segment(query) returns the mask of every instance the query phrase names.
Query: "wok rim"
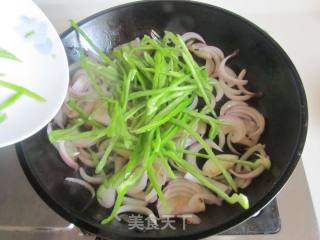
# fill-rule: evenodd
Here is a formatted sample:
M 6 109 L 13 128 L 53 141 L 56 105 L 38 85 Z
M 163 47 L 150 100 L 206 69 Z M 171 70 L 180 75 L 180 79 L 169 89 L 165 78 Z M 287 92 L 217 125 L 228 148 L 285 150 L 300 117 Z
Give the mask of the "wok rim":
M 235 218 L 223 224 L 205 231 L 200 232 L 187 235 L 158 238 L 148 237 L 151 239 L 197 239 L 220 233 L 241 223 L 268 204 L 278 193 L 286 183 L 294 170 L 301 156 L 306 139 L 308 126 L 308 118 L 307 99 L 301 79 L 293 63 L 289 57 L 279 44 L 267 33 L 255 24 L 239 15 L 223 8 L 204 3 L 192 1 L 186 1 L 185 4 L 200 5 L 223 13 L 229 15 L 239 21 L 244 23 L 255 31 L 257 31 L 268 41 L 272 44 L 284 60 L 294 76 L 292 81 L 296 84 L 297 90 L 300 97 L 301 106 L 300 107 L 300 117 L 301 125 L 299 126 L 299 133 L 296 144 L 290 164 L 268 194 L 265 195 L 262 199 Z M 127 235 L 123 235 L 118 231 L 104 231 L 102 227 L 98 227 L 82 218 L 77 216 L 67 209 L 62 206 L 50 196 L 50 194 L 44 190 L 37 178 L 32 174 L 32 170 L 28 165 L 23 153 L 22 142 L 15 145 L 20 164 L 27 178 L 34 189 L 46 204 L 62 217 L 68 221 L 83 229 L 103 237 L 119 237 L 122 239 L 142 239 L 143 235 L 133 238 Z M 150 0 L 146 1 L 137 1 L 119 5 L 98 12 L 78 22 L 79 26 L 84 24 L 104 14 L 137 4 L 148 4 L 153 2 L 170 3 L 177 3 L 182 1 L 177 0 L 159 1 Z M 61 34 L 59 38 L 63 39 L 74 30 L 70 27 Z

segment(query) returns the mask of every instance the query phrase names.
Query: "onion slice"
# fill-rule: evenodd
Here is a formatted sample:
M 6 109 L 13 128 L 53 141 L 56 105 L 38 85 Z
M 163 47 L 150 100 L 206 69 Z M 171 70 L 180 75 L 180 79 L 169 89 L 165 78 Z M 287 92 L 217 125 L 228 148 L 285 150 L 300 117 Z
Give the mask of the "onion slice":
M 260 175 L 265 169 L 265 167 L 264 166 L 260 166 L 255 169 L 247 173 L 238 173 L 234 171 L 231 169 L 228 170 L 235 176 L 239 178 L 247 179 L 251 179 L 256 177 Z
M 220 182 L 210 178 L 206 177 L 208 181 L 209 181 L 214 185 L 219 188 L 224 192 L 229 192 L 231 188 L 228 186 Z M 184 177 L 184 178 L 196 183 L 203 185 L 194 177 L 194 176 L 189 173 L 186 173 Z
M 220 110 L 220 116 L 225 115 L 228 109 L 233 108 L 231 107 L 242 106 L 248 106 L 248 104 L 242 101 L 239 101 L 231 100 L 229 101 L 228 101 L 224 104 L 222 106 Z
M 57 142 L 57 147 L 60 155 L 63 161 L 70 167 L 76 170 L 80 167 L 79 166 L 77 162 L 75 162 L 75 159 L 79 153 L 75 146 L 70 142 L 60 141 Z
M 236 77 L 232 76 L 227 72 L 226 67 L 226 62 L 231 58 L 237 55 L 238 54 L 238 50 L 235 51 L 224 59 L 219 66 L 218 70 L 218 74 L 219 78 L 220 79 L 227 82 L 231 84 L 239 85 L 243 85 L 247 84 L 248 81 L 246 80 L 239 79 Z
M 125 212 L 130 212 L 139 213 L 148 216 L 151 221 L 155 224 L 157 224 L 157 219 L 153 212 L 148 208 L 146 207 L 140 206 L 128 205 L 124 205 L 120 207 L 118 211 L 118 215 Z
M 100 205 L 106 208 L 110 208 L 114 205 L 116 192 L 114 188 L 108 187 L 109 188 L 105 187 L 102 183 L 98 189 L 97 195 L 97 199 Z
M 121 204 L 126 205 L 142 206 L 146 206 L 147 204 L 147 202 L 142 200 L 137 199 L 129 197 L 124 197 L 123 203 Z
M 247 187 L 251 184 L 252 180 L 252 178 L 245 179 L 236 177 L 235 180 L 235 182 L 237 186 L 238 187 L 242 189 L 246 188 Z
M 87 148 L 92 146 L 96 144 L 96 140 L 95 142 L 94 138 L 82 138 L 84 139 L 75 140 L 71 142 L 76 146 L 80 148 Z
M 155 189 L 152 189 L 145 197 L 145 201 L 149 203 L 154 203 L 157 199 L 158 198 L 157 193 Z
M 127 195 L 135 199 L 136 199 L 140 200 L 145 201 L 146 195 L 146 193 L 144 192 L 130 193 L 127 192 Z
M 66 181 L 78 184 L 82 186 L 88 190 L 91 194 L 91 198 L 94 198 L 95 196 L 95 191 L 93 187 L 88 183 L 81 179 L 68 177 L 64 179 L 66 180 L 64 181 Z
M 223 151 L 215 142 L 210 139 L 206 139 L 205 141 L 209 146 L 210 147 L 217 150 L 221 152 L 223 152 Z M 198 167 L 196 163 L 196 156 L 191 154 L 187 154 L 185 159 L 195 166 Z M 190 151 L 192 151 L 196 153 L 197 153 L 204 147 L 201 144 L 197 143 L 195 144 L 194 144 L 190 147 Z
M 204 39 L 203 40 L 202 36 L 194 32 L 187 32 L 185 33 L 181 36 L 184 41 L 185 42 L 186 42 L 192 39 L 195 39 L 205 44 L 206 43 Z
M 94 93 L 93 89 L 92 89 L 90 81 L 88 76 L 85 70 L 81 69 L 78 69 L 73 75 L 71 79 L 71 85 L 69 89 L 69 91 L 70 95 L 74 96 L 78 96 L 91 95 Z
M 79 148 L 80 155 L 79 153 L 78 159 L 85 165 L 89 167 L 95 167 L 95 163 L 93 162 L 89 153 L 83 149 L 81 148 Z
M 144 173 L 137 184 L 133 187 L 127 192 L 128 195 L 133 194 L 140 192 L 142 192 L 146 186 L 147 185 L 148 177 L 148 176 L 146 172 L 144 172 Z
M 193 199 L 199 199 L 203 200 L 206 204 L 212 205 L 210 204 L 215 204 L 219 206 L 222 204 L 222 200 L 218 198 L 218 197 L 211 193 L 196 193 L 192 198 L 189 203 L 190 204 L 192 204 Z
M 208 159 L 203 166 L 202 171 L 205 175 L 212 178 L 217 176 L 221 174 L 221 173 L 220 169 L 216 166 L 212 160 Z M 221 154 L 223 155 L 218 155 L 215 157 L 222 159 L 238 159 L 238 156 L 229 154 Z M 233 162 L 225 161 L 221 161 L 220 164 L 226 169 L 232 168 L 234 165 L 234 163 Z
M 227 137 L 227 145 L 231 152 L 235 153 L 236 154 L 240 155 L 240 152 L 239 154 L 238 150 L 235 149 L 231 141 L 231 136 L 232 138 L 231 132 Z
M 82 167 L 80 167 L 79 172 L 81 177 L 87 182 L 94 184 L 99 184 L 101 183 L 103 179 L 102 176 L 97 175 L 95 176 L 89 176 L 86 172 Z
M 220 85 L 220 84 L 217 83 L 215 86 L 216 92 L 216 102 L 219 102 L 222 98 L 224 94 L 223 90 Z
M 65 125 L 67 121 L 67 117 L 64 113 L 62 109 L 60 109 L 56 115 L 53 120 L 53 122 L 59 126 L 60 128 L 64 128 Z
M 240 158 L 242 160 L 247 160 L 253 153 L 258 152 L 264 157 L 266 157 L 267 156 L 265 151 L 264 148 L 265 146 L 261 144 L 258 144 L 248 149 L 247 150 Z

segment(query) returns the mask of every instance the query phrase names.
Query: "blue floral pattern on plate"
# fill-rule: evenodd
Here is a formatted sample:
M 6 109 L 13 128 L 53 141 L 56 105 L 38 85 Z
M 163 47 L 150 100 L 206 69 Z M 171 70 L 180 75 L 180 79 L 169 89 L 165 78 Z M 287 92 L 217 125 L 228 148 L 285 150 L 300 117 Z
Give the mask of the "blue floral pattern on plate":
M 48 28 L 47 22 L 26 16 L 21 16 L 20 19 L 20 23 L 17 27 L 17 30 L 21 37 L 25 39 L 25 41 L 32 43 L 37 51 L 42 54 L 50 54 L 53 46 L 51 39 L 47 36 Z

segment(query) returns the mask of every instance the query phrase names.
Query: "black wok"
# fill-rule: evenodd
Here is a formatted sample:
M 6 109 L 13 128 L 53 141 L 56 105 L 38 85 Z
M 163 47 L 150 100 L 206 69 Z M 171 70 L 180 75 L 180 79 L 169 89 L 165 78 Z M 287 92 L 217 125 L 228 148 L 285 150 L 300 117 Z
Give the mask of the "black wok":
M 262 208 L 274 197 L 287 181 L 295 167 L 300 157 L 306 137 L 307 127 L 307 107 L 306 98 L 300 78 L 294 66 L 286 54 L 276 42 L 266 33 L 253 24 L 243 18 L 223 9 L 199 3 L 179 1 L 149 1 L 131 3 L 100 12 L 80 22 L 81 26 L 101 49 L 108 51 L 119 44 L 127 42 L 154 29 L 158 32 L 165 30 L 170 30 L 177 33 L 183 33 L 187 31 L 195 31 L 202 35 L 209 43 L 218 45 L 227 55 L 236 49 L 240 49 L 240 57 L 232 61 L 232 67 L 238 71 L 242 68 L 248 68 L 247 77 L 250 81 L 249 89 L 262 91 L 264 94 L 262 98 L 254 100 L 253 104 L 261 111 L 266 118 L 266 130 L 261 141 L 266 144 L 268 152 L 272 161 L 272 168 L 254 181 L 244 192 L 250 200 L 250 209 L 245 210 L 237 205 L 230 205 L 225 203 L 220 207 L 210 205 L 204 213 L 199 214 L 202 220 L 200 225 L 189 226 L 184 230 L 170 230 L 140 232 L 129 230 L 126 224 L 115 221 L 107 225 L 100 225 L 99 221 L 107 215 L 107 211 L 99 206 L 95 200 L 88 203 L 89 195 L 80 187 L 64 183 L 64 177 L 79 176 L 63 163 L 54 147 L 49 143 L 45 129 L 16 146 L 21 164 L 28 178 L 35 189 L 47 204 L 67 220 L 86 230 L 101 236 L 113 239 L 125 239 L 140 238 L 193 239 L 219 233 L 243 221 Z M 80 46 L 78 36 L 73 29 L 69 29 L 61 35 L 70 64 L 78 59 L 79 55 L 76 49 Z

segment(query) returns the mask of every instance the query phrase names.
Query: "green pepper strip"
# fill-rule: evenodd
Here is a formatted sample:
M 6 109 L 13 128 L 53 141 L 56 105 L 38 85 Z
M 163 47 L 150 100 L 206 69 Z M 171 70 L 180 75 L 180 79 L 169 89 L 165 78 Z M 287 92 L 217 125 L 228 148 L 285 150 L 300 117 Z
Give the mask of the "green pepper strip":
M 112 211 L 110 215 L 108 217 L 101 221 L 101 224 L 106 224 L 113 220 L 114 216 L 115 218 L 121 205 L 123 201 L 125 195 L 129 188 L 135 185 L 139 180 L 143 174 L 144 173 L 144 169 L 142 168 L 140 168 L 137 170 L 129 176 L 127 180 L 126 180 L 122 183 L 120 185 L 117 189 L 117 198 Z
M 23 94 L 20 92 L 18 92 L 10 96 L 2 102 L 0 104 L 0 111 L 14 104 Z
M 46 99 L 36 93 L 21 86 L 11 83 L 1 80 L 0 81 L 0 86 L 7 88 L 27 96 L 41 102 L 46 102 Z
M 0 48 L 0 58 L 4 58 L 16 61 L 21 62 L 21 60 L 17 58 L 14 54 L 2 48 Z
M 171 179 L 176 179 L 176 177 L 171 167 L 168 162 L 168 161 L 163 155 L 160 151 L 159 153 L 159 157 L 162 164 L 165 168 L 166 171 L 168 175 Z
M 244 209 L 248 209 L 249 207 L 249 202 L 246 196 L 242 194 L 238 194 L 234 193 L 231 197 L 219 188 L 211 183 L 205 176 L 203 176 L 201 171 L 196 168 L 191 164 L 187 161 L 178 157 L 176 154 L 171 151 L 168 151 L 164 153 L 167 157 L 169 157 L 174 161 L 181 167 L 198 179 L 201 183 L 211 190 L 215 192 L 216 194 L 227 202 L 231 204 L 239 203 Z
M 216 157 L 212 151 L 212 150 L 199 134 L 192 129 L 185 123 L 179 120 L 173 119 L 171 119 L 170 122 L 184 129 L 201 144 L 208 154 L 213 162 L 221 172 L 230 186 L 231 186 L 234 191 L 237 191 L 237 187 L 229 172 L 221 165 L 219 161 Z
M 217 156 L 216 156 L 220 161 L 231 162 L 245 166 L 247 166 L 253 169 L 254 169 L 260 166 L 261 165 L 261 161 L 258 161 L 259 159 L 257 161 L 253 162 L 244 160 L 234 159 L 221 158 Z M 182 152 L 185 154 L 194 155 L 194 156 L 208 159 L 210 158 L 209 155 L 196 152 L 190 151 L 191 150 L 186 150 L 182 148 L 178 148 L 177 151 Z
M 129 100 L 132 100 L 137 98 L 150 96 L 163 93 L 166 92 L 173 92 L 182 91 L 193 90 L 197 87 L 193 86 L 188 86 L 174 87 L 170 86 L 170 87 L 158 89 L 148 90 L 142 91 L 138 91 L 133 93 L 129 95 Z
M 184 76 L 184 74 L 180 72 L 174 71 L 171 70 L 171 71 L 164 72 L 164 71 L 158 73 L 165 75 L 176 78 L 180 78 Z M 142 70 L 149 72 L 155 73 L 156 71 L 154 69 L 150 68 L 143 68 Z
M 103 156 L 96 167 L 95 173 L 97 174 L 101 173 L 104 167 L 106 166 L 108 158 L 114 147 L 118 139 L 117 137 L 113 137 L 108 145 L 107 149 L 106 150 L 103 155 Z
M 67 104 L 72 110 L 78 113 L 83 120 L 95 127 L 99 128 L 103 128 L 104 126 L 100 123 L 93 119 L 86 113 L 77 105 L 75 100 L 74 99 L 70 99 Z
M 86 138 L 92 138 L 96 140 L 97 140 L 105 136 L 107 134 L 106 133 L 105 129 L 100 130 L 95 130 L 77 133 L 74 132 L 74 128 L 71 132 L 70 129 L 65 129 L 63 130 L 55 130 L 49 133 L 49 139 L 51 142 L 55 142 L 61 140 L 68 141 L 72 141 L 81 139 Z
M 108 64 L 113 64 L 113 63 L 110 58 L 93 43 L 93 42 L 87 35 L 78 25 L 74 20 L 70 20 L 70 23 L 73 28 L 85 39 L 94 50 L 98 53 L 102 60 Z
M 6 120 L 7 117 L 5 113 L 0 113 L 0 123 Z
M 156 157 L 156 155 L 155 153 L 151 153 L 153 140 L 154 134 L 157 133 L 153 130 L 148 133 L 147 134 L 146 141 L 145 145 L 146 144 L 143 157 L 143 167 L 146 168 L 149 179 L 152 186 L 155 190 L 162 204 L 166 205 L 166 203 L 165 198 L 160 186 L 157 182 L 158 181 L 153 169 L 153 163 Z
M 133 133 L 140 134 L 149 131 L 164 124 L 181 112 L 184 109 L 191 103 L 190 99 L 185 99 L 184 95 L 181 97 L 176 99 L 154 117 L 150 123 L 138 129 L 132 131 L 135 132 Z M 183 99 L 185 100 L 181 102 L 182 98 Z
M 130 70 L 128 75 L 123 84 L 123 89 L 121 98 L 122 102 L 122 111 L 125 112 L 127 108 L 128 99 L 130 88 L 130 84 L 133 80 L 137 72 L 134 68 L 133 70 Z
M 124 115 L 124 117 L 125 121 L 126 121 L 132 117 L 140 110 L 144 107 L 145 107 L 145 103 L 143 102 L 139 104 L 130 109 L 130 111 L 127 111 Z

